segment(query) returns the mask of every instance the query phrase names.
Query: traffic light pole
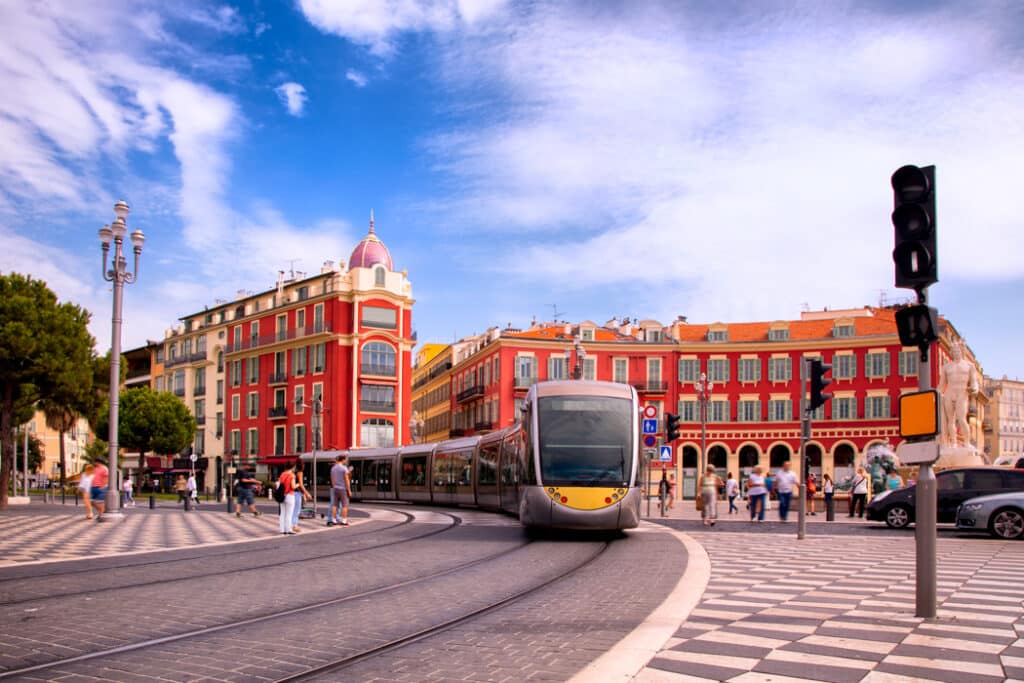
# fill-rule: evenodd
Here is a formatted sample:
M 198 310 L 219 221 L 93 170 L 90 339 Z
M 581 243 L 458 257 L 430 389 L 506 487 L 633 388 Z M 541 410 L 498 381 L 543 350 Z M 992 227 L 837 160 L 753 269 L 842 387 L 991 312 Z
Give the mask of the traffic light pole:
M 801 385 L 801 411 L 802 415 L 801 424 L 802 428 L 800 448 L 800 460 L 798 469 L 799 485 L 797 539 L 802 541 L 806 535 L 807 457 L 807 446 L 811 433 L 811 413 L 807 399 L 808 379 L 811 374 L 811 359 L 803 359 L 804 369 Z
M 936 617 L 937 567 L 936 540 L 937 536 L 937 484 L 932 464 L 920 464 L 916 487 L 916 510 L 915 533 L 916 557 L 916 617 L 932 619 Z M 920 346 L 921 354 L 918 365 L 918 391 L 931 390 L 931 365 L 928 343 Z M 927 286 L 918 291 L 919 304 L 927 305 Z

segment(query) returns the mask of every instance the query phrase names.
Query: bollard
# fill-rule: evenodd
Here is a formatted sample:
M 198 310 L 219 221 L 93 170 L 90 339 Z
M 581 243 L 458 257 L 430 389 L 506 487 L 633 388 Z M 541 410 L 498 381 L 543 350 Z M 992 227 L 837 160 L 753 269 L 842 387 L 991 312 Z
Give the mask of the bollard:
M 833 497 L 829 497 L 826 501 L 826 521 L 830 522 L 834 521 L 835 517 L 835 502 Z
M 154 509 L 155 507 L 155 495 L 151 494 L 149 497 L 149 509 Z
M 233 502 L 231 497 L 228 496 L 225 498 L 226 502 L 226 511 L 229 513 L 233 512 L 232 511 L 232 502 Z
M 191 510 L 191 498 L 187 495 L 184 502 L 184 511 L 187 511 L 186 512 Z

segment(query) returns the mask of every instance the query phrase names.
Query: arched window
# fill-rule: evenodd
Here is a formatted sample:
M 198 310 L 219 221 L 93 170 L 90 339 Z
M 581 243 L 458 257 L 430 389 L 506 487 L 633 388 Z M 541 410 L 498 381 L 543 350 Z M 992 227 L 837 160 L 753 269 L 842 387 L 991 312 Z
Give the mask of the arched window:
M 393 347 L 383 342 L 369 342 L 364 345 L 361 352 L 361 374 L 367 374 L 392 377 L 396 376 L 396 354 Z
M 382 266 L 376 266 L 374 269 L 374 286 L 385 286 L 385 268 Z
M 361 423 L 360 442 L 360 446 L 367 447 L 393 447 L 395 443 L 394 424 L 389 420 L 381 418 L 370 418 L 365 420 Z

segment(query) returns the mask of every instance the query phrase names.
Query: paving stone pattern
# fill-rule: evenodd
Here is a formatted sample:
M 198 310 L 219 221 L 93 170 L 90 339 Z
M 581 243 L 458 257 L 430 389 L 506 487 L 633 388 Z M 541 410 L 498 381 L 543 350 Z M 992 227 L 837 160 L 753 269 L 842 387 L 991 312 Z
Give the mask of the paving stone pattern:
M 712 565 L 710 582 L 699 604 L 672 638 L 636 680 L 642 683 L 686 681 L 785 682 L 828 681 L 840 683 L 896 681 L 935 681 L 979 683 L 1024 679 L 1024 588 L 1020 581 L 1020 569 L 1024 564 L 1024 544 L 983 539 L 938 539 L 938 613 L 934 622 L 915 618 L 915 551 L 912 533 L 900 538 L 872 536 L 817 536 L 798 541 L 791 535 L 700 531 L 690 534 L 707 549 Z

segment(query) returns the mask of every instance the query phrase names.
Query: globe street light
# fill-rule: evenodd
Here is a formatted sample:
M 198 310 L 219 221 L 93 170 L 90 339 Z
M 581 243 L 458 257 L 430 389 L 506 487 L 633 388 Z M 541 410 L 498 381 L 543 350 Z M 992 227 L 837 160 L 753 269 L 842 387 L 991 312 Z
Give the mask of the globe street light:
M 103 257 L 102 270 L 104 279 L 113 283 L 112 339 L 110 369 L 109 432 L 109 477 L 105 503 L 105 514 L 99 518 L 114 521 L 124 520 L 119 508 L 120 500 L 118 474 L 118 416 L 120 377 L 120 364 L 123 286 L 136 282 L 139 269 L 139 260 L 145 238 L 141 230 L 134 230 L 130 236 L 134 252 L 134 265 L 133 272 L 128 273 L 123 249 L 124 237 L 127 231 L 126 221 L 130 208 L 123 199 L 113 206 L 116 217 L 110 226 L 104 225 L 99 231 Z M 108 270 L 108 253 L 113 240 L 115 252 Z

